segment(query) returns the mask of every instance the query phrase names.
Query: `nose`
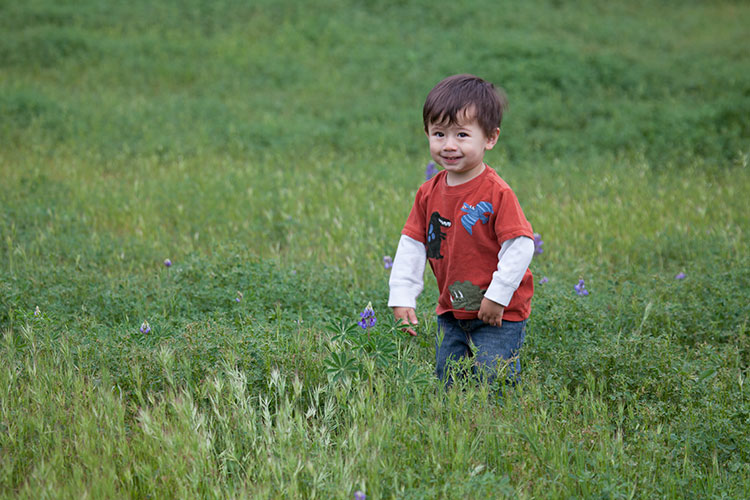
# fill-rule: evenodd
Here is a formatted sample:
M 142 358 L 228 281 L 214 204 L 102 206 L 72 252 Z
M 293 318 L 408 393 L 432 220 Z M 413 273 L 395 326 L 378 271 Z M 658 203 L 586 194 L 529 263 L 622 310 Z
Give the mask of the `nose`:
M 455 138 L 451 136 L 446 136 L 443 147 L 444 150 L 454 150 L 456 149 L 456 145 Z

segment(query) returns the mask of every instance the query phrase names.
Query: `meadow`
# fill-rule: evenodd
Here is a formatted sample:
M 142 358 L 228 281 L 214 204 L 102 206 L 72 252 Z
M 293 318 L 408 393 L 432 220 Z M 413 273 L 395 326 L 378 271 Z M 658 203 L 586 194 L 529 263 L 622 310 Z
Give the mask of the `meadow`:
M 750 498 L 750 252 L 748 248 L 750 175 L 750 5 L 743 1 L 561 2 L 557 0 L 449 2 L 374 0 L 219 0 L 0 2 L 0 498 L 353 498 L 358 491 L 369 498 Z M 418 308 L 418 337 L 404 335 L 389 318 L 386 256 L 391 256 L 430 157 L 420 119 L 424 96 L 443 77 L 466 71 L 502 85 L 510 100 L 498 146 L 485 158 L 514 189 L 544 248 L 530 264 L 537 284 L 522 357 L 523 382 L 497 398 L 495 387 L 467 380 L 446 393 L 434 376 L 435 285 L 429 270 Z M 378 323 L 365 332 L 356 324 L 367 303 L 372 303 Z M 573 288 L 582 278 L 590 294 L 581 297 Z

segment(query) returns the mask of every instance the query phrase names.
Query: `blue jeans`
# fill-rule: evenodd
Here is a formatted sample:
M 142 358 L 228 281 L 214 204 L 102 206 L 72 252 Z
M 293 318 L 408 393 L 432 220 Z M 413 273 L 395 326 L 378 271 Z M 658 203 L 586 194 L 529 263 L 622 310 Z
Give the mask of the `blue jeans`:
M 501 327 L 492 326 L 478 319 L 462 320 L 455 318 L 451 312 L 438 316 L 438 334 L 436 340 L 436 372 L 438 377 L 445 382 L 447 388 L 453 381 L 452 370 L 446 368 L 450 360 L 458 360 L 466 356 L 473 356 L 472 373 L 490 383 L 494 382 L 499 369 L 507 365 L 507 383 L 513 385 L 518 381 L 521 368 L 519 353 L 525 338 L 526 320 L 516 322 L 503 320 Z M 440 333 L 443 337 L 440 343 Z

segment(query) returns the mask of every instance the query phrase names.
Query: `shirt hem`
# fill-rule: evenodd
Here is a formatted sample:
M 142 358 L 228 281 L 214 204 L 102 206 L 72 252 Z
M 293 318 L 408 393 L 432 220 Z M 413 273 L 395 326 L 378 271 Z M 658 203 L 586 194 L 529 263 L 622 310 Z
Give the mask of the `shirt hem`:
M 456 319 L 465 320 L 478 319 L 478 311 L 473 311 L 457 310 L 436 308 L 436 313 L 438 316 L 446 313 L 452 313 Z M 522 321 L 528 319 L 530 316 L 530 311 L 525 314 L 520 311 L 505 311 L 501 319 L 509 321 Z

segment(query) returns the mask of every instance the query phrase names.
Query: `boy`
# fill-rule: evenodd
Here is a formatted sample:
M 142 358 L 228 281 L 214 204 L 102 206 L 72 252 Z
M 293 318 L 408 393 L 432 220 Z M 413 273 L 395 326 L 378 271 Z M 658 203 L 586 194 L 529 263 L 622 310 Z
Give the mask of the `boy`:
M 423 277 L 425 264 L 428 259 L 437 280 L 440 293 L 436 310 L 443 342 L 436 342 L 436 370 L 438 377 L 449 386 L 453 378 L 445 372 L 448 360 L 474 355 L 474 372 L 490 381 L 494 380 L 499 362 L 511 360 L 510 381 L 514 382 L 520 367 L 518 352 L 523 343 L 533 289 L 533 279 L 528 267 L 534 252 L 532 227 L 526 219 L 514 193 L 495 171 L 484 163 L 484 153 L 496 146 L 503 112 L 508 103 L 492 84 L 472 75 L 452 75 L 441 81 L 430 91 L 424 104 L 423 119 L 432 159 L 444 169 L 421 186 L 402 232 L 391 272 L 389 306 L 411 335 L 417 335 L 411 326 L 417 324 L 416 301 L 424 286 Z

